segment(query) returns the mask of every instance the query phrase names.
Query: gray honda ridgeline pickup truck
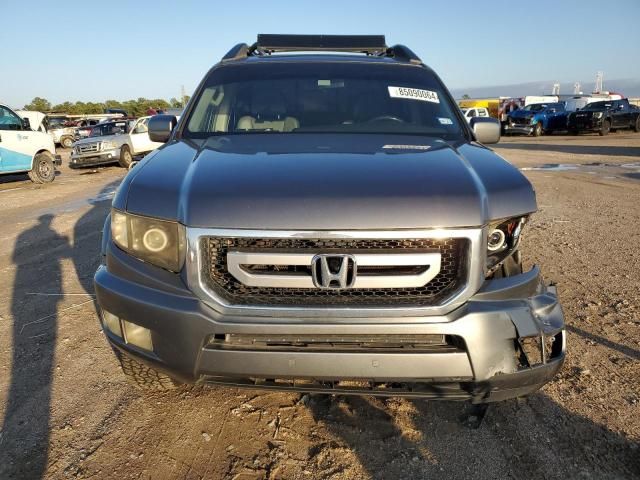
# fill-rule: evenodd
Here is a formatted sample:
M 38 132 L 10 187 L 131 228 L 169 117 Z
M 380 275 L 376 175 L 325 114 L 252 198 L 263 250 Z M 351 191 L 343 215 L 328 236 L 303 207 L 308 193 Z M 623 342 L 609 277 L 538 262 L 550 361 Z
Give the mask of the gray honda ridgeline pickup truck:
M 528 219 L 537 210 L 533 185 L 515 168 L 483 144 L 498 142 L 500 126 L 496 119 L 476 118 L 468 125 L 442 81 L 406 46 L 387 47 L 383 36 L 259 35 L 255 45 L 237 44 L 205 75 L 180 120 L 157 114 L 148 122 L 151 139 L 166 144 L 144 158 L 121 183 L 105 224 L 101 265 L 95 275 L 95 287 L 104 331 L 127 376 L 143 388 L 168 388 L 181 383 L 203 383 L 303 391 L 469 400 L 479 404 L 530 394 L 555 377 L 565 358 L 565 325 L 555 287 L 544 285 L 538 266 L 523 272 L 519 241 Z

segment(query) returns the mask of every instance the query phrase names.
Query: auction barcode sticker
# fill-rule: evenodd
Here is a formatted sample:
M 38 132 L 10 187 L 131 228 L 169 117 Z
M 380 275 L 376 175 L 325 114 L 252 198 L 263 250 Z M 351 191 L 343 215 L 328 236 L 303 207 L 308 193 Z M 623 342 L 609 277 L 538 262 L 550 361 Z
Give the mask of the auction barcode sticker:
M 404 87 L 388 86 L 389 96 L 395 98 L 404 98 L 409 99 L 429 102 L 436 103 L 440 103 L 437 92 L 426 90 Z

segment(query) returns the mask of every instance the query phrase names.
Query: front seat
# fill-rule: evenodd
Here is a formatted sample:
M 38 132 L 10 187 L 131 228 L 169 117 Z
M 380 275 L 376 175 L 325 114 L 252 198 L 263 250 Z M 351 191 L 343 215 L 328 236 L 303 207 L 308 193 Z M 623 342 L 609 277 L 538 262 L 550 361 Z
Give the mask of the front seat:
M 254 100 L 252 111 L 256 116 L 246 115 L 241 117 L 237 122 L 236 130 L 252 131 L 250 130 L 265 131 L 289 132 L 299 128 L 299 122 L 295 117 L 287 116 L 286 102 L 282 94 L 278 93 L 273 95 L 265 94 Z

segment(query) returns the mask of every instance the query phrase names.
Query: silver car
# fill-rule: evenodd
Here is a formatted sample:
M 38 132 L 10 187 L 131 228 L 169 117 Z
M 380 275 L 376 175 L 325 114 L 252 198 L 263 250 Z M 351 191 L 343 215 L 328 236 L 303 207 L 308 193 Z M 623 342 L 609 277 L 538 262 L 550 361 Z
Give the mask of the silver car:
M 529 218 L 537 209 L 533 186 L 518 170 L 482 144 L 498 142 L 501 126 L 492 118 L 475 118 L 468 124 L 440 79 L 407 46 L 388 47 L 382 36 L 304 36 L 260 35 L 254 45 L 238 44 L 204 77 L 178 124 L 172 115 L 155 115 L 149 122 L 150 138 L 166 144 L 140 162 L 120 185 L 105 224 L 101 265 L 94 278 L 104 334 L 120 360 L 125 374 L 141 387 L 165 389 L 180 383 L 205 383 L 300 391 L 403 396 L 492 402 L 532 393 L 554 377 L 565 359 L 565 325 L 555 287 L 544 284 L 538 266 L 524 272 L 519 244 Z

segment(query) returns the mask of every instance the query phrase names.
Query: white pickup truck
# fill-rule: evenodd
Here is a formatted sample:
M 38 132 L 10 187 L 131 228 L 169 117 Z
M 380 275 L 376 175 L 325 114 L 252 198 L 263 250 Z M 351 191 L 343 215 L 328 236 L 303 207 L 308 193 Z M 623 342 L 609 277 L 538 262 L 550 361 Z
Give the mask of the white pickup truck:
M 55 147 L 52 136 L 47 132 L 45 127 L 39 128 L 45 116 L 40 113 L 41 118 L 36 115 L 31 114 L 22 119 L 15 111 L 4 105 L 0 104 L 0 174 L 21 173 L 27 173 L 30 179 L 35 183 L 49 183 L 55 179 L 55 166 L 61 164 L 61 157 L 55 154 Z M 30 117 L 34 119 L 39 118 L 38 125 L 31 125 Z
M 122 167 L 129 168 L 135 157 L 145 154 L 158 148 L 163 143 L 151 142 L 148 133 L 148 122 L 151 117 L 147 116 L 133 121 L 119 120 L 98 124 L 93 129 L 90 137 L 74 142 L 69 167 L 74 168 L 84 166 L 90 166 L 118 162 Z

